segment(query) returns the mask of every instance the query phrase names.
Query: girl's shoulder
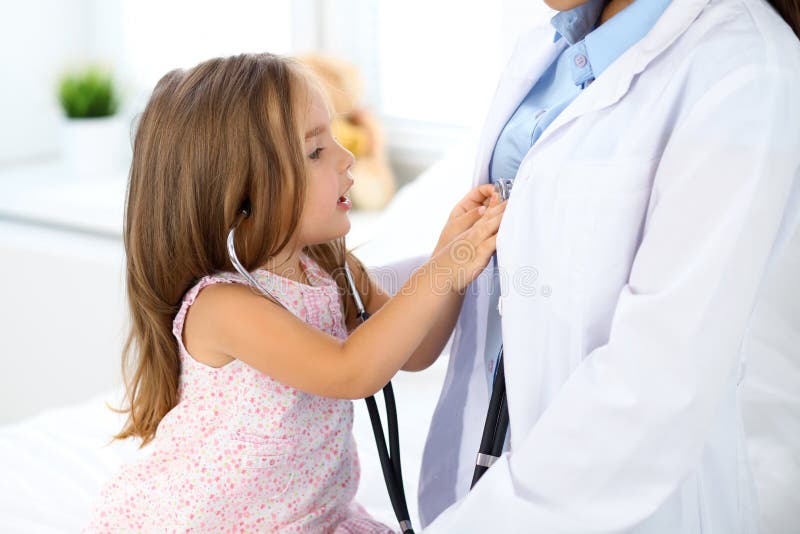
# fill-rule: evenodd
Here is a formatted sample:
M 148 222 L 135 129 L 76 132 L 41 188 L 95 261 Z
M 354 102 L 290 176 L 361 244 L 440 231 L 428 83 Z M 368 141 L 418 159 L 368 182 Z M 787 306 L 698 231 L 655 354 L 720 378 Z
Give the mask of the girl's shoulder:
M 305 273 L 311 284 L 302 283 L 276 274 L 266 269 L 260 268 L 254 270 L 250 274 L 260 287 L 266 290 L 284 304 L 287 308 L 292 309 L 292 298 L 295 298 L 297 293 L 311 293 L 329 291 L 336 287 L 336 282 L 314 259 L 305 254 L 301 254 L 300 260 Z M 256 295 L 260 295 L 259 290 L 251 285 L 247 279 L 237 272 L 219 271 L 202 277 L 184 294 L 181 304 L 181 311 L 184 311 L 195 303 L 201 293 L 208 287 L 235 284 L 245 286 Z M 216 288 L 209 293 L 229 293 L 226 291 L 220 291 Z
M 213 340 L 207 339 L 206 333 L 210 331 L 208 322 L 213 321 L 216 313 L 226 313 L 224 292 L 220 293 L 216 290 L 223 285 L 234 284 L 246 284 L 245 279 L 238 274 L 223 272 L 202 277 L 185 293 L 178 311 L 173 321 L 173 332 L 183 356 L 204 365 L 215 368 L 219 368 L 234 360 L 230 356 L 215 350 Z M 191 321 L 186 321 L 191 312 Z M 199 298 L 202 293 L 203 297 Z
M 173 328 L 175 330 L 182 325 L 183 320 L 188 312 L 189 308 L 193 306 L 202 292 L 208 294 L 208 292 L 203 292 L 206 288 L 220 284 L 234 284 L 232 283 L 247 285 L 247 281 L 237 273 L 220 272 L 204 276 L 195 282 L 193 286 L 185 293 L 181 301 L 179 309 L 175 317 Z
M 222 318 L 241 316 L 242 306 L 248 298 L 263 299 L 261 292 L 250 284 L 246 278 L 238 273 L 221 271 L 201 277 L 185 294 L 173 322 L 173 332 L 185 357 L 213 367 L 221 367 L 235 358 L 216 348 L 218 344 L 214 333 Z M 265 269 L 257 269 L 250 273 L 259 286 L 269 292 L 284 309 L 271 306 L 262 308 L 263 313 L 284 313 L 288 311 L 303 321 L 336 334 L 341 329 L 338 325 L 343 322 L 340 296 L 337 284 L 330 274 L 309 256 L 301 255 L 302 266 L 311 285 L 286 278 Z

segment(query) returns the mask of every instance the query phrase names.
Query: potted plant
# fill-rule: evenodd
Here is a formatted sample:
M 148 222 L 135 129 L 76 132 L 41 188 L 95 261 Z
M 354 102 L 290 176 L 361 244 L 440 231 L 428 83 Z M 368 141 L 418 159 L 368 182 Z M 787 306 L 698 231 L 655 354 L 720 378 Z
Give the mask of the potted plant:
M 61 77 L 58 84 L 58 97 L 64 116 L 62 131 L 62 153 L 70 171 L 81 178 L 114 174 L 121 166 L 120 156 L 124 135 L 123 123 L 117 116 L 119 101 L 117 88 L 110 71 L 96 65 L 91 65 L 65 72 Z

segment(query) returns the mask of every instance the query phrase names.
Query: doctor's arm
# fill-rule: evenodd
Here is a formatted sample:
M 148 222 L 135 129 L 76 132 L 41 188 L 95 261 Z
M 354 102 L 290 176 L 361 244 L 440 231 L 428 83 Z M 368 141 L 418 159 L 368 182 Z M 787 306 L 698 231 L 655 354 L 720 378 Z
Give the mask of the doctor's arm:
M 737 370 L 740 345 L 794 184 L 800 177 L 800 110 L 795 91 L 787 77 L 766 67 L 739 70 L 710 88 L 671 135 L 656 173 L 650 210 L 628 282 L 619 295 L 608 342 L 591 352 L 580 364 L 527 435 L 515 438 L 513 452 L 500 458 L 466 497 L 445 511 L 425 532 L 465 532 L 482 524 L 498 532 L 596 534 L 626 531 L 654 513 L 669 498 L 698 464 L 717 411 Z

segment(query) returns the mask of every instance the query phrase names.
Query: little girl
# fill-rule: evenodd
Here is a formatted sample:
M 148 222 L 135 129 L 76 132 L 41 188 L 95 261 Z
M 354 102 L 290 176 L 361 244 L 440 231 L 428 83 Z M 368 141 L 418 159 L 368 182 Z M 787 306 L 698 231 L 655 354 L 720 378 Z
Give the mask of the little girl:
M 329 108 L 320 84 L 295 61 L 265 53 L 210 60 L 188 70 L 173 70 L 158 82 L 139 122 L 135 136 L 124 232 L 132 328 L 125 348 L 128 421 L 116 438 L 139 437 L 153 452 L 124 469 L 102 489 L 87 530 L 93 532 L 252 532 L 256 531 L 360 533 L 391 532 L 353 501 L 359 478 L 359 464 L 352 433 L 353 401 L 379 391 L 399 369 L 423 370 L 437 358 L 452 330 L 466 286 L 483 270 L 495 248 L 495 236 L 504 209 L 486 185 L 471 191 L 453 210 L 430 260 L 391 298 L 380 292 L 357 259 L 345 251 L 353 157 L 331 136 Z M 237 258 L 283 306 L 264 297 L 233 269 L 226 248 L 226 233 L 235 225 Z M 347 260 L 372 319 L 359 326 L 342 268 Z

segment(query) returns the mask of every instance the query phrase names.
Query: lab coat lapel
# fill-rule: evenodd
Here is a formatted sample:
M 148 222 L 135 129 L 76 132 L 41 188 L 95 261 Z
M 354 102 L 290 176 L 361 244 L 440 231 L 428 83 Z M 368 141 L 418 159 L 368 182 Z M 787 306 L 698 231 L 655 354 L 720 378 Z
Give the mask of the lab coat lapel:
M 477 160 L 473 180 L 473 187 L 488 182 L 488 167 L 497 138 L 508 120 L 534 84 L 565 47 L 563 40 L 553 44 L 552 39 L 555 30 L 548 26 L 534 29 L 521 38 L 502 76 L 487 116 L 478 147 Z
M 615 61 L 558 116 L 540 136 L 537 145 L 541 145 L 560 128 L 584 114 L 611 106 L 621 99 L 628 91 L 635 76 L 642 72 L 650 62 L 663 52 L 670 44 L 682 34 L 697 17 L 709 0 L 673 0 L 648 34 Z

